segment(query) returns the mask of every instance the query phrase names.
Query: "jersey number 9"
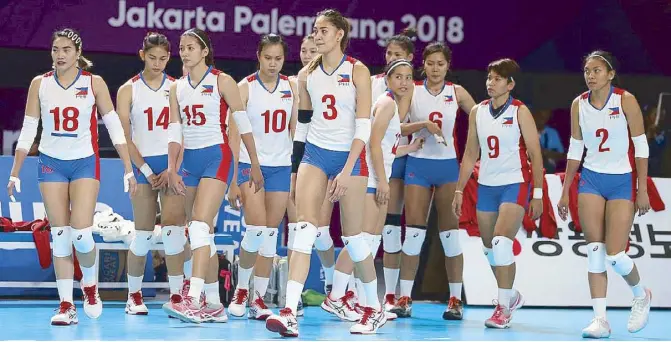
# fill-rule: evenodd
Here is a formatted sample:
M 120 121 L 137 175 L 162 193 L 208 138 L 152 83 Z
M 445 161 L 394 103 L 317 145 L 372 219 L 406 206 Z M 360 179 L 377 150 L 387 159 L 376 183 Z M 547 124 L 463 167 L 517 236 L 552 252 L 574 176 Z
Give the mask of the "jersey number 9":
M 487 139 L 487 143 L 489 151 L 488 155 L 490 159 L 494 159 L 498 157 L 499 155 L 499 140 L 497 136 L 488 136 Z

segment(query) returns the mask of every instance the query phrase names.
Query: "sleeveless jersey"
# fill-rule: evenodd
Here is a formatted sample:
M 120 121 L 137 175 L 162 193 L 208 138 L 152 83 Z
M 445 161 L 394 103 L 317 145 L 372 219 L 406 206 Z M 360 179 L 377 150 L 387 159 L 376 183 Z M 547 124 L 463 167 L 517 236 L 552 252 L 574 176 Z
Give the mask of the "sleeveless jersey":
M 456 128 L 455 124 L 457 113 L 459 109 L 455 87 L 451 82 L 445 82 L 443 88 L 439 94 L 435 96 L 429 92 L 425 85 L 425 81 L 416 81 L 409 116 L 409 122 L 419 122 L 429 120 L 438 124 L 441 129 L 447 145 L 448 146 L 438 143 L 434 136 L 424 129 L 412 135 L 414 140 L 423 137 L 425 140 L 423 148 L 415 152 L 408 154 L 412 157 L 430 159 L 452 159 L 457 158 L 456 145 Z
M 185 149 L 198 149 L 227 143 L 227 117 L 228 105 L 220 95 L 218 84 L 218 75 L 222 72 L 210 66 L 201 80 L 193 87 L 188 75 L 181 78 L 177 81 L 176 94 L 181 116 Z
M 289 126 L 292 108 L 294 101 L 294 95 L 288 77 L 279 75 L 275 89 L 267 89 L 259 78 L 258 72 L 243 80 L 248 86 L 247 114 L 251 123 L 259 162 L 263 166 L 290 166 L 293 147 Z M 241 143 L 240 150 L 240 162 L 251 163 L 250 157 L 245 145 Z
M 622 105 L 623 89 L 612 88 L 608 99 L 602 109 L 597 109 L 589 102 L 590 92 L 586 92 L 580 96 L 579 105 L 579 121 L 583 139 L 587 151 L 583 166 L 592 171 L 609 174 L 623 174 L 631 172 L 634 168 L 633 144 L 631 140 L 628 124 Z
M 527 160 L 526 149 L 518 121 L 518 110 L 524 103 L 511 97 L 497 117 L 492 116 L 491 100 L 487 100 L 479 104 L 476 115 L 476 126 L 480 148 L 480 154 L 481 160 L 478 183 L 489 186 L 498 186 L 525 182 L 530 179 L 530 168 Z
M 170 122 L 169 97 L 169 92 L 171 84 L 176 80 L 165 73 L 162 82 L 158 89 L 152 89 L 145 81 L 141 72 L 130 80 L 132 95 L 130 117 L 133 142 L 143 157 L 163 155 L 168 155 L 168 126 Z
M 66 88 L 58 80 L 54 70 L 43 75 L 38 93 L 43 131 L 38 149 L 41 153 L 60 160 L 71 160 L 85 158 L 98 153 L 98 139 L 97 112 L 92 84 L 92 74 L 86 71 L 80 70 L 73 83 Z
M 308 142 L 324 149 L 336 151 L 350 151 L 355 131 L 356 107 L 356 92 L 352 77 L 353 68 L 357 60 L 345 55 L 340 64 L 331 74 L 327 74 L 321 65 L 307 76 L 307 89 L 312 102 L 313 114 L 307 138 Z
M 386 78 L 384 73 L 383 73 L 371 76 L 372 93 L 372 97 L 373 101 L 375 101 L 388 90 L 388 87 L 386 82 Z
M 401 125 L 399 117 L 397 105 L 395 103 L 394 114 L 390 121 L 381 143 L 385 171 L 385 175 L 389 178 L 391 174 L 392 165 L 395 158 L 397 148 L 399 144 L 399 140 L 401 137 Z M 377 180 L 377 175 L 375 172 L 370 150 L 370 145 L 366 144 L 366 160 L 369 170 L 369 177 L 375 177 Z M 373 109 L 382 98 L 387 97 L 394 99 L 393 95 L 389 90 L 379 96 L 373 105 Z M 377 118 L 372 117 L 373 123 Z

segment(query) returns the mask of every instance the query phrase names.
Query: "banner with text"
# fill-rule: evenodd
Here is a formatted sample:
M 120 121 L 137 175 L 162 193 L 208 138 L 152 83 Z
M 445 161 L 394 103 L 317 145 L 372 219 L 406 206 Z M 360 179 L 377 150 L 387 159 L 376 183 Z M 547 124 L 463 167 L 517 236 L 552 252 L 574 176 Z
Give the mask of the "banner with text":
M 524 295 L 527 306 L 580 306 L 591 307 L 591 303 L 587 274 L 586 242 L 582 233 L 575 232 L 570 217 L 564 222 L 556 213 L 556 205 L 560 199 L 562 185 L 559 177 L 555 175 L 547 175 L 549 195 L 555 209 L 555 214 L 558 225 L 559 239 L 538 238 L 535 233 L 529 238 L 522 229 L 518 235 L 523 250 L 516 258 L 516 272 L 515 287 Z M 671 202 L 671 179 L 654 178 L 654 182 L 660 193 L 662 199 L 667 206 L 666 210 L 659 212 L 650 211 L 644 216 L 636 216 L 630 235 L 630 248 L 628 254 L 636 263 L 643 283 L 653 291 L 652 307 L 671 308 L 671 275 L 668 271 L 671 265 L 671 210 L 667 209 Z M 464 288 L 468 304 L 475 305 L 490 305 L 497 295 L 497 285 L 486 258 L 483 253 L 480 237 L 469 237 L 462 229 L 462 244 L 464 252 Z M 623 279 L 608 266 L 608 306 L 630 307 L 633 296 L 630 288 Z
M 289 45 L 289 60 L 298 61 L 301 38 L 311 33 L 316 14 L 327 6 L 323 1 L 301 0 L 250 2 L 237 1 L 215 2 L 188 1 L 90 0 L 68 1 L 44 0 L 37 3 L 17 0 L 9 0 L 0 6 L 0 47 L 48 49 L 52 32 L 58 28 L 71 27 L 81 32 L 84 51 L 135 54 L 140 48 L 143 37 L 151 30 L 166 34 L 171 41 L 173 53 L 177 53 L 179 35 L 187 29 L 196 27 L 207 31 L 212 39 L 215 55 L 220 58 L 255 59 L 258 39 L 260 34 L 273 33 L 285 36 Z M 495 9 L 488 9 L 480 2 L 446 1 L 438 3 L 427 1 L 396 3 L 392 6 L 385 0 L 353 2 L 346 0 L 328 1 L 328 7 L 339 10 L 349 19 L 352 27 L 349 53 L 367 63 L 382 64 L 384 60 L 382 49 L 385 40 L 409 26 L 416 27 L 418 34 L 417 40 L 420 48 L 430 41 L 441 41 L 449 43 L 455 51 L 455 64 L 460 68 L 484 68 L 491 59 L 503 57 L 522 58 L 572 22 L 580 12 L 580 0 L 541 2 L 528 0 L 503 3 L 491 2 Z M 481 53 L 485 45 L 489 53 Z

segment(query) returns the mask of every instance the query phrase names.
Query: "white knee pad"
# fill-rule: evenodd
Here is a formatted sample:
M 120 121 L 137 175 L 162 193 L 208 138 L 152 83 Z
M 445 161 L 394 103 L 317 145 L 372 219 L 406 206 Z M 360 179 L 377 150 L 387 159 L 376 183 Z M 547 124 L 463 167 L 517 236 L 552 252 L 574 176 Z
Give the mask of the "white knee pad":
M 460 244 L 459 233 L 458 229 L 453 229 L 455 230 L 451 230 L 440 232 L 439 235 L 443 247 L 445 257 L 455 257 L 462 254 L 462 249 Z
M 602 273 L 606 272 L 606 248 L 605 243 L 597 242 L 592 242 L 587 245 L 588 271 L 590 273 Z
M 410 226 L 406 228 L 405 240 L 403 244 L 402 249 L 403 253 L 409 256 L 415 256 L 420 254 L 426 234 L 426 227 L 420 228 Z
M 382 239 L 382 235 L 370 235 L 369 233 L 368 240 L 369 248 L 371 252 L 371 254 L 374 258 L 376 256 L 380 246 Z
M 356 235 L 347 237 L 343 236 L 342 239 L 352 261 L 356 263 L 364 260 L 371 255 L 370 250 L 365 238 L 361 233 Z
M 258 251 L 258 254 L 263 257 L 270 258 L 274 257 L 276 254 L 278 234 L 278 228 L 265 228 L 263 235 L 264 239 Z
M 496 262 L 495 264 L 493 249 L 483 246 L 483 251 L 491 267 L 492 266 L 496 266 Z
M 241 243 L 241 247 L 246 251 L 252 253 L 257 253 L 264 239 L 264 234 L 265 226 L 257 226 L 248 224 L 243 238 Z
M 212 257 L 217 254 L 217 249 L 214 238 L 215 238 L 215 234 L 210 234 L 210 257 Z
M 317 236 L 314 244 L 316 249 L 319 251 L 326 251 L 330 249 L 333 245 L 333 241 L 330 235 L 329 226 L 321 226 L 323 227 L 318 227 L 317 232 Z
M 142 257 L 146 256 L 151 248 L 153 232 L 149 231 L 136 230 L 135 235 L 129 247 L 129 249 L 135 256 Z
M 188 227 L 189 235 L 189 239 L 191 246 L 191 250 L 194 251 L 199 248 L 210 245 L 210 228 L 208 224 L 204 222 L 200 221 L 191 221 Z
M 297 223 L 293 246 L 293 250 L 299 252 L 310 255 L 312 252 L 312 248 L 317 238 L 317 228 L 313 224 L 306 222 Z
M 394 254 L 400 252 L 402 247 L 401 238 L 401 227 L 398 226 L 386 225 L 383 230 L 382 240 L 384 253 Z
M 296 223 L 288 223 L 287 228 L 288 235 L 287 242 L 287 247 L 289 250 L 293 250 L 293 246 L 295 238 L 296 227 Z
M 176 226 L 164 226 L 161 232 L 162 236 L 162 240 L 164 247 L 165 254 L 170 256 L 177 255 L 184 251 L 185 238 L 184 240 L 184 227 Z
M 629 274 L 632 270 L 634 266 L 633 260 L 623 251 L 615 255 L 607 255 L 606 259 L 611 265 L 614 271 L 620 275 L 625 276 Z
M 95 243 L 92 234 L 92 227 L 88 227 L 83 229 L 73 229 L 71 235 L 72 242 L 76 250 L 81 253 L 88 253 L 92 251 L 95 247 Z
M 513 240 L 510 239 L 504 236 L 495 236 L 492 240 L 493 251 L 494 259 L 496 266 L 506 266 L 510 265 L 514 263 L 513 244 Z
M 51 230 L 52 241 L 53 257 L 67 257 L 72 255 L 72 243 L 71 234 L 72 228 L 68 226 L 62 227 L 52 227 Z

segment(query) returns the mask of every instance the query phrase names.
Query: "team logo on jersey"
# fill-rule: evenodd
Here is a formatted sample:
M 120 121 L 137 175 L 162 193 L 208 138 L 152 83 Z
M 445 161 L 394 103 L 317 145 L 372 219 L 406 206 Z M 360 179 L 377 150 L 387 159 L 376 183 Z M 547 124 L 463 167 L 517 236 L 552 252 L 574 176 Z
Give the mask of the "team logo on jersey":
M 169 89 L 165 89 L 164 92 L 164 94 L 165 98 L 169 98 L 169 93 L 170 93 Z
M 76 89 L 76 93 L 75 94 L 76 98 L 85 98 L 88 94 L 88 87 L 81 87 L 79 88 L 74 88 Z
M 284 91 L 280 91 L 281 95 L 281 99 L 284 100 L 291 100 L 292 98 L 292 94 L 290 90 L 286 90 Z
M 448 103 L 453 101 L 453 96 L 451 95 L 445 95 L 445 102 Z
M 210 96 L 209 95 L 213 94 L 213 85 L 203 85 L 203 91 L 202 89 L 201 94 Z
M 510 117 L 504 117 L 503 120 L 503 125 L 512 125 L 513 123 L 513 118 L 512 116 Z
M 349 86 L 350 82 L 350 75 L 348 74 L 338 74 L 338 85 L 342 85 Z
M 618 118 L 620 114 L 620 108 L 618 107 L 613 107 L 608 109 L 610 110 L 609 117 L 610 118 L 615 119 L 613 118 Z

